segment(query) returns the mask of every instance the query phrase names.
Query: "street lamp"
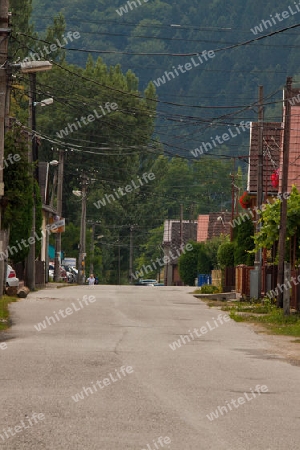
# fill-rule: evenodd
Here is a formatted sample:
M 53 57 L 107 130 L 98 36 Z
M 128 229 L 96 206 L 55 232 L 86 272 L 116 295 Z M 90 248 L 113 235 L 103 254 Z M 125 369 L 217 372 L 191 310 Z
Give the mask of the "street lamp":
M 32 130 L 31 146 L 29 142 L 28 155 L 28 159 L 30 163 L 36 164 L 38 157 L 38 148 L 35 135 L 36 125 L 36 118 L 34 105 L 36 101 L 36 73 L 50 70 L 52 68 L 52 64 L 48 61 L 34 61 L 30 62 L 23 62 L 14 66 L 19 68 L 21 72 L 29 75 L 29 129 Z M 26 272 L 27 284 L 30 290 L 34 290 L 35 288 L 35 235 L 35 222 L 36 218 L 35 201 L 35 194 L 33 190 L 33 212 L 31 237 L 33 243 L 30 247 L 28 257 L 27 256 Z M 38 168 L 36 166 L 33 176 L 38 183 Z
M 45 99 L 39 102 L 35 102 L 33 103 L 34 107 L 39 106 L 43 106 L 41 107 L 46 106 L 52 104 L 53 104 L 53 98 L 48 98 L 46 99 Z
M 44 71 L 51 70 L 52 68 L 52 64 L 48 61 L 44 61 L 41 60 L 37 61 L 21 62 L 20 64 L 14 65 L 14 67 L 19 66 L 22 73 L 31 73 L 36 74 L 34 73 Z

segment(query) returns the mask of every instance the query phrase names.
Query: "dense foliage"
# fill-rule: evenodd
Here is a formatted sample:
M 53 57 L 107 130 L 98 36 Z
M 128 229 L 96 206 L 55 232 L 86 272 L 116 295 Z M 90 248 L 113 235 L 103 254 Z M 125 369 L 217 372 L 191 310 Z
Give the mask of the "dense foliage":
M 30 174 L 32 169 L 28 162 L 28 152 L 26 136 L 21 132 L 20 128 L 13 128 L 15 129 L 6 134 L 5 141 L 5 154 L 4 173 L 5 195 L 3 201 L 4 210 L 3 217 L 3 228 L 9 230 L 9 243 L 10 247 L 16 246 L 22 239 L 27 240 L 30 235 L 32 226 L 33 190 L 33 183 Z M 23 262 L 28 253 L 29 248 L 21 244 L 21 249 L 17 247 L 18 252 L 14 251 L 10 253 L 10 259 L 14 262 Z M 41 223 L 41 217 L 39 211 L 37 214 L 36 229 L 40 231 Z M 13 157 L 9 159 L 9 155 L 13 155 Z
M 252 219 L 248 219 L 243 221 L 237 226 L 237 230 L 235 230 L 235 235 L 234 262 L 235 265 L 245 264 L 251 266 L 253 265 L 254 261 L 254 256 L 253 252 L 251 252 L 254 248 L 254 225 Z
M 278 241 L 279 237 L 280 213 L 281 203 L 280 199 L 276 199 L 273 203 L 265 204 L 261 212 L 261 228 L 260 232 L 256 233 L 254 239 L 255 248 L 257 249 L 262 248 L 271 249 L 274 244 Z M 300 224 L 300 194 L 296 187 L 293 186 L 289 197 L 287 200 L 287 246 L 288 248 L 292 238 L 296 238 L 297 257 L 299 258 L 299 246 Z
M 233 267 L 234 265 L 234 254 L 235 246 L 233 242 L 223 242 L 219 247 L 217 253 L 217 259 L 220 267 L 223 269 L 227 267 Z
M 179 259 L 178 262 L 179 273 L 181 278 L 183 282 L 187 285 L 193 286 L 195 283 L 195 279 L 198 273 L 197 268 L 199 253 L 202 249 L 202 243 L 191 242 L 193 249 L 190 251 L 182 254 Z
M 218 249 L 228 243 L 228 236 L 221 235 L 205 242 L 193 243 L 193 250 L 187 254 L 182 254 L 179 259 L 179 272 L 182 279 L 186 284 L 194 284 L 194 281 L 198 274 L 210 274 L 212 270 L 220 268 L 218 258 L 219 256 Z M 191 253 L 188 257 L 187 255 Z
M 160 117 L 156 126 L 162 142 L 167 142 L 169 146 L 165 150 L 191 157 L 190 152 L 212 136 L 225 132 L 229 125 L 256 118 L 256 112 L 249 109 L 246 114 L 226 116 L 233 112 L 229 109 L 202 109 L 206 106 L 214 107 L 218 106 L 249 105 L 257 99 L 257 85 L 264 85 L 266 93 L 272 93 L 282 86 L 287 74 L 292 76 L 299 72 L 300 65 L 297 55 L 297 47 L 300 37 L 297 29 L 284 32 L 248 45 L 233 46 L 299 22 L 299 15 L 293 15 L 271 27 L 262 27 L 260 32 L 254 28 L 283 9 L 281 0 L 242 2 L 238 0 L 216 0 L 209 2 L 205 0 L 183 0 L 179 2 L 155 0 L 133 7 L 121 16 L 117 11 L 128 2 L 121 0 L 111 2 L 93 1 L 77 2 L 66 0 L 63 4 L 58 0 L 33 0 L 33 21 L 38 32 L 45 31 L 50 19 L 62 11 L 66 21 L 66 29 L 80 32 L 80 39 L 67 45 L 66 56 L 69 62 L 85 67 L 88 52 L 96 59 L 100 55 L 108 66 L 120 64 L 124 70 L 131 69 L 139 77 L 141 89 L 145 88 L 151 80 L 156 80 L 174 67 L 191 61 L 191 56 L 174 56 L 174 54 L 189 55 L 211 50 L 225 49 L 215 52 L 215 57 L 201 65 L 172 78 L 157 89 L 160 100 L 181 105 L 174 108 L 170 103 L 159 103 Z M 243 154 L 242 147 L 247 148 L 248 133 L 243 133 L 227 144 L 215 149 L 214 153 Z M 274 108 L 280 121 L 280 107 Z M 275 117 L 273 106 L 268 113 Z M 283 96 L 278 92 L 277 101 Z M 188 107 L 194 104 L 198 109 Z

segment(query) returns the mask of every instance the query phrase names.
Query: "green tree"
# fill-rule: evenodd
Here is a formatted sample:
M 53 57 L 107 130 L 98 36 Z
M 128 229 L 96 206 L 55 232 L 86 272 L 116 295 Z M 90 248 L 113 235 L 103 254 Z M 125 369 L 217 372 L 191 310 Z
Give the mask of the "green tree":
M 139 257 L 135 259 L 135 271 L 141 270 L 144 265 L 151 265 L 151 263 L 157 259 L 157 258 L 163 262 L 163 250 L 162 246 L 163 234 L 163 224 L 162 226 L 156 228 L 149 231 L 149 237 L 146 243 L 141 245 L 141 253 Z M 155 278 L 161 273 L 163 266 L 156 263 L 155 264 L 157 268 L 154 268 L 153 272 L 147 274 L 147 278 Z
M 221 268 L 221 269 L 225 269 L 227 267 L 233 267 L 234 265 L 234 256 L 235 246 L 233 242 L 223 242 L 219 247 L 217 253 L 217 255 L 218 263 Z
M 212 270 L 217 269 L 219 268 L 218 253 L 218 251 L 220 247 L 223 243 L 227 243 L 229 241 L 229 237 L 226 235 L 221 235 L 213 238 L 207 241 L 206 241 L 205 245 L 206 251 L 207 256 L 210 262 L 210 266 L 211 268 L 209 272 Z
M 235 240 L 234 257 L 234 265 L 244 264 L 252 266 L 254 262 L 254 255 L 252 252 L 255 246 L 254 241 L 254 226 L 252 221 L 250 218 L 240 223 L 237 227 Z
M 187 285 L 193 286 L 198 273 L 197 271 L 197 267 L 199 256 L 199 252 L 201 252 L 203 245 L 202 247 L 201 243 L 191 242 L 193 248 L 191 251 L 184 253 L 179 257 L 178 262 L 179 273 L 181 278 L 183 282 Z
M 28 163 L 28 144 L 20 128 L 16 127 L 5 135 L 5 160 L 8 166 L 4 168 L 4 173 L 5 195 L 3 199 L 4 212 L 3 217 L 3 228 L 9 230 L 9 247 L 13 246 L 17 248 L 17 252 L 13 252 L 9 258 L 15 263 L 24 261 L 29 251 L 29 246 L 21 245 L 21 249 L 16 244 L 24 239 L 26 242 L 30 236 L 32 225 L 33 193 L 33 184 L 31 175 L 32 167 Z M 39 230 L 41 226 L 40 202 L 38 201 L 36 229 Z M 14 155 L 13 164 L 9 163 L 8 155 Z M 37 189 L 34 193 L 38 194 Z
M 280 216 L 280 210 L 281 202 L 279 198 L 274 201 L 275 202 L 264 205 L 261 212 L 261 230 L 255 234 L 254 239 L 255 250 L 262 248 L 271 249 L 273 245 L 277 242 L 279 238 Z M 292 186 L 291 192 L 289 197 L 287 200 L 287 236 L 286 243 L 288 248 L 291 242 L 292 238 L 296 238 L 297 257 L 299 257 L 299 239 L 298 237 L 300 233 L 300 194 L 296 187 L 297 186 Z M 289 252 L 287 250 L 287 256 L 289 260 Z
M 208 249 L 205 243 L 199 243 L 198 250 L 198 251 L 197 272 L 201 274 L 208 274 L 211 272 L 212 268 L 212 262 L 208 254 Z

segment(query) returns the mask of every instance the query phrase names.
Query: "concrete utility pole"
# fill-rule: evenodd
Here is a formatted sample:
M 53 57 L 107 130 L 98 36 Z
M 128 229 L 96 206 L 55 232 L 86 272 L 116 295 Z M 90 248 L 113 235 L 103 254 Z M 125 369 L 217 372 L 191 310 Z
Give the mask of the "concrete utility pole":
M 62 219 L 62 206 L 63 184 L 64 158 L 64 151 L 59 148 L 58 174 L 57 183 L 57 215 Z M 59 283 L 60 277 L 61 253 L 61 232 L 57 232 L 55 235 L 55 265 L 54 280 Z
M 9 22 L 9 12 L 8 14 L 9 4 L 8 0 L 1 0 L 0 3 L 0 201 L 4 195 L 3 169 L 4 151 L 5 129 L 5 119 L 6 113 L 9 109 L 8 83 L 6 65 L 8 57 L 8 38 L 10 34 L 10 29 L 8 28 Z M 2 212 L 0 206 L 0 252 L 5 251 L 4 244 L 4 233 L 2 229 Z M 4 282 L 4 263 L 3 259 L 0 263 L 0 297 L 2 297 Z
M 263 202 L 263 126 L 264 118 L 263 95 L 263 86 L 259 86 L 259 100 L 258 107 L 259 105 L 258 118 L 258 155 L 257 178 L 257 207 L 260 208 Z M 260 248 L 255 255 L 255 259 L 254 266 L 257 273 L 257 278 L 256 293 L 255 297 L 259 299 L 261 296 L 262 260 L 262 251 Z M 256 213 L 256 232 L 259 232 L 261 228 L 261 224 L 259 222 L 259 217 Z
M 286 86 L 284 93 L 285 116 L 284 119 L 284 131 L 283 154 L 282 172 L 281 181 L 281 193 L 284 194 L 288 191 L 288 180 L 289 158 L 290 132 L 291 106 L 289 99 L 291 97 L 292 81 L 292 77 L 287 77 Z M 280 212 L 280 223 L 279 238 L 278 251 L 279 257 L 277 282 L 280 285 L 284 284 L 284 267 L 286 243 L 287 221 L 287 199 L 285 194 L 282 197 Z M 277 307 L 284 308 L 284 313 L 289 315 L 289 310 L 288 306 L 283 304 L 283 292 L 280 292 L 277 297 Z

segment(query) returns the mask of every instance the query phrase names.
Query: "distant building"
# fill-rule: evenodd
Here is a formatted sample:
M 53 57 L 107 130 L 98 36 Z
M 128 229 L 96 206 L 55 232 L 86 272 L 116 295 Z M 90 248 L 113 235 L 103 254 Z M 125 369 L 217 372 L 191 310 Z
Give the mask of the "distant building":
M 165 264 L 164 277 L 164 284 L 169 286 L 176 285 L 181 285 L 183 284 L 180 278 L 178 268 L 178 259 L 183 245 L 184 246 L 190 241 L 196 241 L 197 235 L 197 221 L 182 221 L 182 237 L 181 234 L 181 222 L 178 220 L 166 220 L 164 223 L 164 231 L 163 242 L 164 256 L 170 258 L 170 262 Z
M 197 242 L 204 242 L 218 236 L 222 235 L 229 235 L 231 226 L 230 227 L 231 216 L 230 212 L 226 211 L 226 212 L 215 213 L 211 213 L 206 215 L 198 215 L 197 234 Z
M 266 199 L 270 196 L 277 195 L 279 188 L 279 182 L 276 187 L 276 183 L 272 183 L 272 176 L 278 169 L 279 178 L 280 180 L 280 158 L 282 146 L 283 132 L 283 127 L 281 122 L 265 122 L 263 126 L 263 198 Z M 256 205 L 257 185 L 258 157 L 259 151 L 259 125 L 256 121 L 251 123 L 250 134 L 249 161 L 248 171 L 247 190 L 253 198 L 252 206 Z

